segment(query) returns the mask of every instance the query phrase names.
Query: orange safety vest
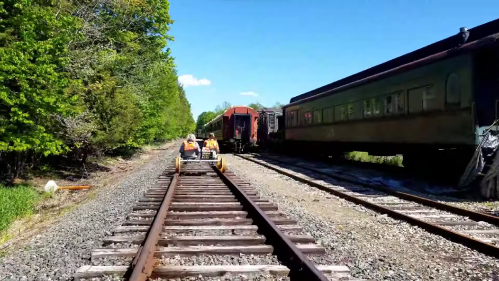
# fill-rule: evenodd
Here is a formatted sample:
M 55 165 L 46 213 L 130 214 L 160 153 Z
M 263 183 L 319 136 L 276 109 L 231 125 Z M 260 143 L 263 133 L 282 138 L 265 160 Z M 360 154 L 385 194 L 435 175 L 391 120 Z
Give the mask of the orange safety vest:
M 218 148 L 218 144 L 216 140 L 205 140 L 204 145 L 206 147 L 210 149 L 214 149 Z
M 196 142 L 192 142 L 190 143 L 186 141 L 184 141 L 184 151 L 187 151 L 198 150 L 197 144 Z

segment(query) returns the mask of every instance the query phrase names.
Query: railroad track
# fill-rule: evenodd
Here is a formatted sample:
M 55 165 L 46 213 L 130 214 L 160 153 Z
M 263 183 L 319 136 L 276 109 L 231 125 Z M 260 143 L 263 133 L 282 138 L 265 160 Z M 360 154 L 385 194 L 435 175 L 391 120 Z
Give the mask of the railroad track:
M 420 227 L 432 233 L 439 235 L 454 242 L 459 243 L 488 255 L 499 258 L 499 217 L 493 215 L 477 212 L 445 204 L 422 197 L 377 186 L 371 186 L 365 183 L 357 182 L 352 178 L 334 174 L 301 162 L 295 158 L 280 157 L 278 158 L 259 155 L 245 156 L 236 154 L 236 156 L 263 166 L 294 179 L 375 211 Z M 329 184 L 323 180 L 332 179 L 353 183 L 355 187 L 342 187 Z M 293 159 L 293 163 L 287 162 Z M 281 159 L 289 159 L 287 161 Z
M 192 162 L 182 165 L 180 171 L 168 170 L 158 180 L 158 186 L 150 189 L 135 206 L 125 222 L 114 231 L 113 235 L 104 239 L 104 248 L 94 249 L 91 254 L 92 264 L 80 267 L 75 275 L 75 280 L 84 280 L 92 278 L 104 278 L 110 275 L 124 276 L 122 280 L 157 280 L 177 278 L 239 276 L 277 280 L 340 280 L 359 280 L 351 277 L 347 266 L 315 265 L 306 257 L 325 254 L 326 249 L 316 244 L 313 237 L 304 232 L 302 228 L 280 211 L 276 205 L 259 196 L 249 183 L 237 178 L 234 174 L 207 163 Z

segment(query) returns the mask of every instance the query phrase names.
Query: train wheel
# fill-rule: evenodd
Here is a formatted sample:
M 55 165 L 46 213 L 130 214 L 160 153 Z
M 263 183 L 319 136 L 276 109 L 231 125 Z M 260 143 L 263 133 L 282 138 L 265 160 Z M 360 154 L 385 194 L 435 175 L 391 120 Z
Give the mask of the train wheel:
M 175 171 L 176 173 L 180 173 L 180 167 L 181 161 L 179 160 L 181 160 L 180 156 L 178 156 L 175 161 Z

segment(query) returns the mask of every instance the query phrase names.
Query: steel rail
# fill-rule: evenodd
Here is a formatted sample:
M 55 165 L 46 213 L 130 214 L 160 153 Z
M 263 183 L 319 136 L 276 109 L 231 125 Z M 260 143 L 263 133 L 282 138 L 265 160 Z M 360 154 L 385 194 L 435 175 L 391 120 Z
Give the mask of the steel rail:
M 215 167 L 213 167 L 216 173 L 229 188 L 243 205 L 252 219 L 254 220 L 259 229 L 266 238 L 270 245 L 274 246 L 274 252 L 280 261 L 290 269 L 290 274 L 289 276 L 291 280 L 324 281 L 328 280 L 296 246 L 287 236 L 283 234 L 270 218 L 265 214 L 251 198 L 247 196 L 243 190 L 234 182 L 219 170 Z
M 333 189 L 300 177 L 266 164 L 241 155 L 235 155 L 237 156 L 265 167 L 287 176 L 296 180 L 332 194 L 336 196 L 368 208 L 374 211 L 382 213 L 396 219 L 403 220 L 409 223 L 422 228 L 429 232 L 439 235 L 454 242 L 459 243 L 476 250 L 493 257 L 499 258 L 499 248 L 488 243 L 483 242 L 473 238 L 439 226 L 409 216 L 404 214 L 384 207 L 361 199 Z
M 494 225 L 499 226 L 499 217 L 483 213 L 461 208 L 436 201 L 407 193 L 393 190 L 385 187 L 373 185 L 366 183 L 346 178 L 339 175 L 335 175 L 312 168 L 306 167 L 276 159 L 270 157 L 266 157 L 258 154 L 258 157 L 264 158 L 284 164 L 307 170 L 339 180 L 363 186 L 381 191 L 386 193 L 406 200 L 415 202 L 430 207 L 460 215 L 469 217 L 471 219 L 478 221 L 483 221 Z
M 165 194 L 160 207 L 155 216 L 151 226 L 142 245 L 140 247 L 133 261 L 130 269 L 131 273 L 128 279 L 130 281 L 145 281 L 152 273 L 155 263 L 154 255 L 164 223 L 170 205 L 178 182 L 179 175 L 177 172 L 173 177 Z

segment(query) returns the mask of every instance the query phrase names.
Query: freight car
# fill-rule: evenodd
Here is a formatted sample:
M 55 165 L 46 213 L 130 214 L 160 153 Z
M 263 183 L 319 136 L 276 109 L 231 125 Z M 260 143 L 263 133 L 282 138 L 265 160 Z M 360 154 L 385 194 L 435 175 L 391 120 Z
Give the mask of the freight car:
M 485 177 L 482 182 L 482 195 L 490 198 L 498 196 L 497 163 L 493 163 L 497 146 L 493 144 L 498 132 L 497 124 L 499 104 L 499 19 L 469 30 L 462 28 L 459 34 L 375 67 L 291 99 L 290 104 L 283 107 L 285 122 L 284 146 L 286 150 L 329 155 L 337 155 L 350 151 L 366 151 L 373 155 L 388 155 L 403 154 L 403 166 L 417 170 L 422 167 L 452 176 L 461 177 L 460 184 L 464 186 L 477 181 L 477 176 Z M 489 155 L 482 154 L 482 146 L 489 146 Z M 484 166 L 494 167 L 485 173 Z
M 257 137 L 257 126 L 258 112 L 251 108 L 246 106 L 233 106 L 228 109 L 203 126 L 203 134 L 204 138 L 207 138 L 209 133 L 214 133 L 215 137 L 220 145 L 221 150 L 230 150 L 241 153 L 250 146 L 255 144 Z
M 283 134 L 282 130 L 284 123 L 282 109 L 278 108 L 265 108 L 258 111 L 259 115 L 258 122 L 257 139 L 257 143 L 260 149 L 275 149 L 279 148 L 283 138 L 279 136 Z

